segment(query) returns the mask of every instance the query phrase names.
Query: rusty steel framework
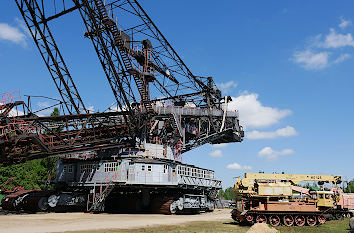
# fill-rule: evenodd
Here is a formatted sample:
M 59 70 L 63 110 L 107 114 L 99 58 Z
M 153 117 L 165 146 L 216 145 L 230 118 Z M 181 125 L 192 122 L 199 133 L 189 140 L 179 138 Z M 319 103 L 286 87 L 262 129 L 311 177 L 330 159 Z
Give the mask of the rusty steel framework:
M 32 112 L 28 103 L 21 101 L 9 101 L 0 104 L 0 163 L 9 164 L 31 159 L 88 150 L 108 150 L 135 145 L 137 141 L 153 142 L 158 136 L 164 144 L 171 146 L 182 144 L 182 153 L 206 143 L 242 142 L 243 131 L 236 112 L 227 112 L 227 104 L 232 98 L 221 96 L 221 92 L 216 87 L 212 78 L 199 77 L 194 75 L 136 0 L 69 0 L 55 1 L 33 0 L 15 0 L 32 37 L 60 94 L 66 114 L 61 116 L 39 117 Z M 84 36 L 91 41 L 115 98 L 118 111 L 112 112 L 91 113 L 86 109 L 67 66 L 48 25 L 51 21 L 78 10 L 86 28 Z M 9 113 L 16 107 L 22 107 L 24 115 L 11 117 Z M 186 108 L 186 104 L 195 108 Z M 162 121 L 164 127 L 159 127 Z

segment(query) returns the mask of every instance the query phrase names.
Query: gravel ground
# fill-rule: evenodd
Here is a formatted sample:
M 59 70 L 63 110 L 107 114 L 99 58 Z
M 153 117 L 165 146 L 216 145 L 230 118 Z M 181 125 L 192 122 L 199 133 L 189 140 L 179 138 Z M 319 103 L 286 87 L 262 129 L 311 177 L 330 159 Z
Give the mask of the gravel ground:
M 230 211 L 229 209 L 222 209 L 209 213 L 205 213 L 198 215 L 169 215 L 147 214 L 100 214 L 78 213 L 51 213 L 29 214 L 16 214 L 0 215 L 0 232 L 8 233 L 15 232 L 26 232 L 30 233 L 35 232 L 51 232 L 99 230 L 102 229 L 131 229 L 140 228 L 163 225 L 175 225 L 197 221 L 218 221 L 231 220 Z

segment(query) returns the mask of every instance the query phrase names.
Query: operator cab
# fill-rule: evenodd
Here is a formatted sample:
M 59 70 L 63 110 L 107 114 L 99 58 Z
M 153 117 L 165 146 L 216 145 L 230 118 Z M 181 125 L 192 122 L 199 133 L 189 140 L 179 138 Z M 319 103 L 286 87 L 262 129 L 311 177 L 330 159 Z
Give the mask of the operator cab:
M 334 206 L 334 199 L 333 201 L 334 192 L 332 191 L 310 191 L 310 194 L 315 201 L 316 199 L 317 205 L 320 208 L 330 208 Z

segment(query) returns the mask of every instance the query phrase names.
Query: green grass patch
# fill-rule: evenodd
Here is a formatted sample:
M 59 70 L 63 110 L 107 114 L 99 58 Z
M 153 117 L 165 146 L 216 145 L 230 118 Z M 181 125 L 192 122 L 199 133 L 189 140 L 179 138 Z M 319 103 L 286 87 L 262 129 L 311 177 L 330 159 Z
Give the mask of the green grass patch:
M 298 227 L 284 227 L 286 226 L 277 227 L 277 231 L 278 230 L 283 233 L 320 233 L 318 232 L 325 233 L 341 233 L 348 232 L 349 230 L 349 218 L 342 220 L 335 220 L 326 222 L 324 225 L 315 226 L 311 227 L 310 226 Z
M 211 232 L 209 233 L 218 232 L 226 232 L 245 233 L 251 226 L 238 226 L 235 222 L 231 221 L 223 222 L 225 221 L 211 221 L 207 222 L 201 221 L 203 222 L 194 222 L 186 224 L 160 226 L 143 228 L 133 229 L 106 229 L 91 231 L 93 230 L 83 231 L 75 231 L 75 233 L 87 233 L 91 232 L 96 233 L 130 233 L 134 232 L 155 233 L 160 233 L 171 232 L 175 233 L 198 232 Z
M 81 231 L 75 231 L 75 233 L 87 233 L 91 232 L 96 233 L 130 233 L 134 232 L 157 233 L 162 233 L 166 232 L 175 233 L 200 232 L 208 232 L 212 233 L 221 232 L 228 232 L 245 233 L 251 226 L 240 226 L 232 221 L 211 221 L 209 222 L 194 222 L 186 224 L 166 226 L 160 226 L 143 228 L 133 229 L 108 229 Z M 345 219 L 341 220 L 330 221 L 323 225 L 311 227 L 310 226 L 298 227 L 289 227 L 281 226 L 276 228 L 279 232 L 284 233 L 341 233 L 350 231 L 348 225 L 349 219 Z

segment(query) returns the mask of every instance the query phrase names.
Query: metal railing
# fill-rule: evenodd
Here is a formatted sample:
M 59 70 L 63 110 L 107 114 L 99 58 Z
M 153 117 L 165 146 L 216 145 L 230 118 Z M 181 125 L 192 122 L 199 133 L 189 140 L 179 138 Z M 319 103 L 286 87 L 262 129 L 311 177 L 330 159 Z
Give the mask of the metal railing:
M 169 105 L 165 106 L 160 106 L 154 105 L 156 106 L 153 106 L 154 111 L 159 115 L 169 114 L 173 114 L 174 113 L 179 115 L 183 115 L 204 116 L 210 116 L 208 115 L 217 116 L 223 116 L 224 112 L 223 110 L 217 109 L 198 108 L 196 107 L 181 107 Z M 230 117 L 238 117 L 238 111 L 236 110 L 234 111 L 227 111 L 227 116 Z

